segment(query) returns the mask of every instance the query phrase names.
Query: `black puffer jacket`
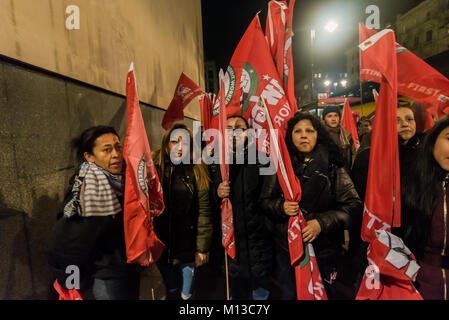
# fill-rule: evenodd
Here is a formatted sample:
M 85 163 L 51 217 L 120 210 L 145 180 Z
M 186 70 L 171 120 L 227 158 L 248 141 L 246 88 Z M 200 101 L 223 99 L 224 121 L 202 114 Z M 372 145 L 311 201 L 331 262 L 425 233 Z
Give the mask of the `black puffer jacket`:
M 195 252 L 205 253 L 209 252 L 212 236 L 212 224 L 209 197 L 209 191 L 199 189 L 195 180 L 193 165 L 180 164 L 175 166 L 170 162 L 166 162 L 163 183 L 163 188 L 165 208 L 164 212 L 154 220 L 154 225 L 156 234 L 167 247 L 159 261 L 169 263 L 187 263 L 195 261 Z
M 321 227 L 321 232 L 313 243 L 314 249 L 318 260 L 333 261 L 338 254 L 344 241 L 344 229 L 350 229 L 353 214 L 360 212 L 361 202 L 350 178 L 344 168 L 339 168 L 330 160 L 326 150 L 319 145 L 315 149 L 308 163 L 293 163 L 294 170 L 301 183 L 302 197 L 299 205 L 306 221 L 316 219 Z M 263 210 L 275 225 L 274 237 L 278 247 L 287 252 L 288 248 L 287 232 L 289 217 L 283 211 L 284 197 L 276 175 L 272 176 L 266 176 L 260 200 Z
M 269 279 L 273 264 L 273 247 L 272 236 L 270 231 L 269 222 L 263 214 L 260 207 L 259 198 L 263 183 L 263 177 L 260 173 L 260 169 L 264 167 L 262 164 L 249 164 L 247 160 L 244 164 L 234 164 L 230 165 L 230 200 L 232 205 L 235 241 L 236 245 L 236 259 L 229 259 L 229 272 L 231 278 L 238 278 L 242 277 L 251 280 L 254 288 L 261 287 L 268 288 L 269 284 Z M 217 192 L 218 186 L 222 181 L 219 165 L 211 165 L 210 169 L 213 180 L 213 194 L 215 206 L 215 212 L 220 212 L 219 207 L 222 199 L 218 197 Z M 221 238 L 220 224 L 221 219 L 214 219 L 219 222 L 215 238 Z M 259 152 L 257 160 L 261 155 Z

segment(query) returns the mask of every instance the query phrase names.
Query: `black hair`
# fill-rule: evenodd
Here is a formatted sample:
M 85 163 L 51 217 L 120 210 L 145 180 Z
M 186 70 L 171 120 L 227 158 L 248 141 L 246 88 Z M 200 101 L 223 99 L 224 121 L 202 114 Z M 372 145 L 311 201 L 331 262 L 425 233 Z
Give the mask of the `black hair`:
M 402 218 L 402 228 L 404 231 L 404 239 L 407 246 L 418 256 L 423 253 L 424 246 L 426 245 L 430 232 L 432 216 L 436 206 L 437 198 L 441 193 L 441 185 L 446 173 L 436 161 L 433 154 L 436 141 L 439 135 L 445 128 L 449 127 L 449 117 L 446 117 L 441 120 L 431 129 L 427 133 L 424 142 L 420 145 L 417 153 L 419 156 L 413 163 L 411 174 L 404 177 L 404 182 L 402 185 L 401 196 L 402 208 L 401 212 Z
M 231 115 L 226 118 L 228 119 L 237 118 L 241 119 L 245 122 L 246 126 L 247 129 L 251 128 L 250 127 L 247 120 L 242 116 L 238 115 Z
M 309 120 L 314 128 L 317 132 L 317 140 L 315 148 L 319 145 L 324 146 L 329 153 L 329 161 L 333 163 L 339 167 L 345 167 L 345 161 L 342 155 L 342 151 L 338 146 L 333 140 L 329 133 L 320 119 L 312 114 L 309 114 L 297 112 L 287 123 L 287 129 L 285 139 L 286 145 L 288 149 L 290 155 L 293 161 L 303 162 L 305 157 L 302 153 L 298 152 L 292 140 L 292 134 L 294 126 L 301 120 Z
M 78 159 L 80 162 L 84 161 L 84 153 L 86 152 L 93 155 L 93 147 L 94 149 L 96 139 L 102 135 L 111 133 L 119 137 L 116 131 L 113 127 L 107 126 L 95 126 L 87 129 L 82 133 L 79 137 L 72 140 L 72 145 L 76 150 Z

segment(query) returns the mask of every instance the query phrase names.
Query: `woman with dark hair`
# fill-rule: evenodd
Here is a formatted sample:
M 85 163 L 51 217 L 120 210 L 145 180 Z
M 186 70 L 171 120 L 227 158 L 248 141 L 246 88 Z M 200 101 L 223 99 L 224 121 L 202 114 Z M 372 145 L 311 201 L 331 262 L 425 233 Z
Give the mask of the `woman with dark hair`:
M 68 289 L 67 284 L 68 277 L 67 270 L 75 266 L 80 271 L 80 288 L 82 295 L 90 293 L 86 290 L 92 288 L 93 297 L 98 300 L 139 299 L 139 266 L 127 264 L 123 219 L 124 183 L 124 167 L 122 149 L 118 135 L 113 127 L 97 126 L 85 130 L 78 139 L 74 140 L 73 144 L 77 149 L 78 157 L 81 163 L 75 174 L 71 179 L 69 188 L 64 200 L 63 208 L 47 242 L 46 251 L 49 263 L 57 278 L 59 285 Z
M 405 243 L 415 255 L 421 268 L 417 278 L 417 288 L 424 299 L 437 300 L 448 300 L 449 288 L 449 277 L 448 224 L 447 202 L 449 175 L 449 117 L 446 117 L 435 125 L 428 133 L 419 151 L 420 156 L 416 158 L 410 174 L 404 180 L 402 187 L 402 224 L 403 238 Z
M 212 239 L 212 220 L 209 199 L 209 188 L 210 180 L 207 167 L 204 163 L 192 164 L 193 136 L 191 130 L 183 124 L 175 124 L 163 137 L 160 149 L 154 152 L 153 158 L 163 189 L 165 208 L 164 213 L 154 219 L 155 232 L 167 247 L 157 263 L 158 268 L 161 273 L 166 289 L 166 296 L 168 300 L 191 299 L 194 280 L 195 268 L 199 267 L 207 262 Z
M 266 176 L 261 196 L 261 206 L 267 215 L 275 225 L 276 265 L 284 299 L 296 299 L 296 294 L 294 270 L 291 266 L 288 245 L 287 231 L 289 218 L 298 214 L 300 209 L 308 224 L 302 231 L 303 241 L 313 243 L 318 263 L 327 293 L 330 299 L 336 298 L 334 284 L 337 274 L 337 258 L 341 253 L 345 229 L 349 229 L 353 215 L 359 212 L 361 203 L 353 184 L 344 167 L 345 162 L 341 155 L 339 148 L 334 142 L 320 120 L 313 115 L 296 113 L 294 117 L 288 121 L 288 126 L 285 138 L 295 173 L 301 182 L 302 195 L 300 203 L 290 202 L 285 201 L 276 175 Z

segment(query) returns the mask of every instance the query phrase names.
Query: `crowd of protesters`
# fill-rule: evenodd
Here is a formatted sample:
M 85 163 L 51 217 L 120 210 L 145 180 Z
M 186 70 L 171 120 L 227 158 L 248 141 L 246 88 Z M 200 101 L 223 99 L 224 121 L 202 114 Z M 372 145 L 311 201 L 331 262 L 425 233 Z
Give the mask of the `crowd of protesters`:
M 185 125 L 176 124 L 164 135 L 160 148 L 152 155 L 163 188 L 165 211 L 154 219 L 154 230 L 167 247 L 157 263 L 166 289 L 166 299 L 195 299 L 196 269 L 206 265 L 228 279 L 229 297 L 234 300 L 297 299 L 295 275 L 290 262 L 287 232 L 289 218 L 302 212 L 308 226 L 302 230 L 303 242 L 313 244 L 328 299 L 344 299 L 336 286 L 342 273 L 348 273 L 354 298 L 367 266 L 366 252 L 368 244 L 363 242 L 360 236 L 369 165 L 372 122 L 370 117 L 362 117 L 358 124 L 360 146 L 357 152 L 351 134 L 341 127 L 341 107 L 326 107 L 321 118 L 306 112 L 298 112 L 288 122 L 285 140 L 295 174 L 300 182 L 302 194 L 300 203 L 285 200 L 276 174 L 261 176 L 260 171 L 265 165 L 258 160 L 254 163 L 248 162 L 248 150 L 253 142 L 246 134 L 250 124 L 241 116 L 228 116 L 226 127 L 234 132 L 230 149 L 234 157 L 242 156 L 243 163 L 229 165 L 229 181 L 222 181 L 219 164 L 174 164 L 173 159 L 192 154 L 185 149 L 192 146 L 192 133 Z M 123 157 L 118 136 L 112 127 L 93 127 L 83 132 L 76 144 L 81 165 L 71 180 L 61 213 L 47 243 L 47 257 L 59 283 L 64 284 L 67 277 L 64 271 L 68 265 L 81 266 L 83 290 L 92 292 L 95 299 L 138 299 L 140 268 L 126 263 L 123 228 Z M 398 104 L 397 127 L 399 146 L 401 181 L 402 225 L 391 232 L 402 238 L 415 255 L 421 269 L 414 284 L 424 299 L 447 299 L 449 278 L 448 228 L 446 191 L 449 180 L 449 117 L 443 118 L 426 132 L 417 132 L 414 111 L 410 105 Z M 236 256 L 232 258 L 226 254 L 221 243 L 221 201 L 228 197 L 232 203 Z M 171 140 L 171 132 L 175 129 L 186 129 L 188 136 Z

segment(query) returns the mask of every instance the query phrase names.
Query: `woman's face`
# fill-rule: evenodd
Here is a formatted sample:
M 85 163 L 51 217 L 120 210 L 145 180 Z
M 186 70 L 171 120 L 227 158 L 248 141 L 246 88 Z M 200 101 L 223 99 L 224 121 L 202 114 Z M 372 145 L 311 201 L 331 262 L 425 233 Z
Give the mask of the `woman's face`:
M 310 120 L 306 119 L 298 121 L 294 127 L 292 133 L 292 137 L 293 143 L 299 152 L 304 153 L 310 153 L 314 148 L 316 144 L 317 140 L 317 132 L 313 126 Z
M 441 131 L 436 140 L 433 152 L 434 157 L 437 162 L 441 167 L 444 171 L 449 171 L 449 127 L 446 127 L 445 129 Z
M 87 161 L 94 163 L 98 166 L 109 172 L 113 174 L 119 174 L 122 172 L 123 158 L 123 153 L 119 138 L 115 134 L 111 133 L 107 133 L 100 136 L 95 140 L 94 146 L 91 154 L 86 152 L 84 155 Z
M 172 162 L 176 162 L 181 161 L 182 158 L 187 155 L 189 147 L 190 147 L 189 141 L 187 137 L 179 136 L 175 137 L 172 137 L 169 142 L 168 145 L 168 153 Z
M 415 135 L 416 131 L 416 124 L 413 111 L 411 109 L 407 108 L 398 108 L 397 111 L 397 127 L 398 135 L 404 140 L 404 144 L 408 144 L 406 143 Z

